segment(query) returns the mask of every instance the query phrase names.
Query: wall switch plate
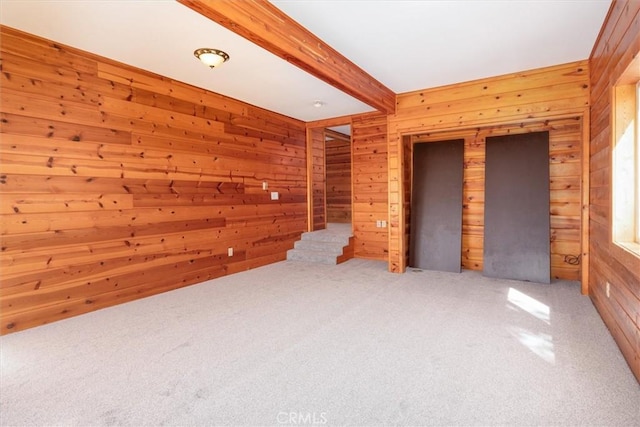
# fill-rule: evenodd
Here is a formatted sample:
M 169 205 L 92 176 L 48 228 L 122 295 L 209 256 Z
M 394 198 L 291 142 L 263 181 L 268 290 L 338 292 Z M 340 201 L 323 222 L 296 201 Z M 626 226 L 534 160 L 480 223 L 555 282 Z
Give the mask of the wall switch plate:
M 606 297 L 609 298 L 610 298 L 610 283 L 608 282 L 606 282 Z
M 381 223 L 381 228 L 386 228 L 387 226 L 387 221 L 385 220 L 380 221 Z
M 267 190 L 268 188 L 268 183 L 267 181 L 263 181 L 262 184 L 262 188 L 263 190 Z
M 279 198 L 279 193 L 277 192 L 271 192 L 271 200 L 278 200 Z
M 381 225 L 381 220 L 376 220 L 376 227 L 379 228 L 383 225 Z
M 234 252 L 234 251 L 232 247 L 229 247 L 228 250 L 228 255 L 229 257 L 233 256 Z

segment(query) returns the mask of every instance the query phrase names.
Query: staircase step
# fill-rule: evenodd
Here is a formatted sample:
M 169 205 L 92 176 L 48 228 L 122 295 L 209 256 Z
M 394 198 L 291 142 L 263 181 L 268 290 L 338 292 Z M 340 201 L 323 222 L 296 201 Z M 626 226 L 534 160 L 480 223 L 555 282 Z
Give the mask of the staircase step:
M 351 224 L 336 224 L 328 223 L 326 229 L 303 233 L 300 240 L 294 243 L 294 248 L 287 252 L 287 260 L 305 261 L 331 265 L 336 265 L 354 257 L 354 250 Z
M 331 255 L 324 252 L 308 250 L 291 249 L 287 251 L 287 260 L 302 261 L 311 262 L 330 265 L 337 265 L 337 259 L 336 255 Z
M 294 248 L 301 250 L 307 250 L 323 252 L 337 256 L 342 254 L 344 246 L 342 242 L 323 241 L 313 240 L 299 240 L 294 243 Z
M 324 242 L 342 243 L 343 247 L 349 244 L 349 239 L 350 235 L 340 234 L 342 233 L 336 233 L 329 230 L 318 230 L 320 231 L 308 232 L 302 233 L 301 240 L 310 240 Z

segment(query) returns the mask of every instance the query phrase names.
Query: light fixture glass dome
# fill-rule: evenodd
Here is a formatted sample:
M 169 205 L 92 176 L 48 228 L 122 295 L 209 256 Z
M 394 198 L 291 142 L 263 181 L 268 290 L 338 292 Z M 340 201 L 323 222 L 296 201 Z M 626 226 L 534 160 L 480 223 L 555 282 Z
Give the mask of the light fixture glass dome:
M 203 63 L 211 68 L 214 68 L 219 66 L 223 63 L 229 60 L 229 55 L 221 50 L 208 48 L 201 48 L 194 51 L 194 55 Z

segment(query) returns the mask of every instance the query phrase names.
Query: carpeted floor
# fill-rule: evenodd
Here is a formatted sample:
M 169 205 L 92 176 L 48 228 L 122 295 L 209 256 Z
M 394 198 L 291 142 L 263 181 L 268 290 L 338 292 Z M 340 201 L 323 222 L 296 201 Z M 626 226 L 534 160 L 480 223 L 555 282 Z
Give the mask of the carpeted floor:
M 588 298 L 580 295 L 577 282 L 555 282 L 549 285 L 483 278 L 478 272 L 448 273 L 410 271 L 400 276 L 386 272 L 386 263 L 353 259 L 336 267 L 299 262 L 283 262 L 0 338 L 1 365 L 0 418 L 1 425 L 575 425 L 640 426 L 640 388 Z

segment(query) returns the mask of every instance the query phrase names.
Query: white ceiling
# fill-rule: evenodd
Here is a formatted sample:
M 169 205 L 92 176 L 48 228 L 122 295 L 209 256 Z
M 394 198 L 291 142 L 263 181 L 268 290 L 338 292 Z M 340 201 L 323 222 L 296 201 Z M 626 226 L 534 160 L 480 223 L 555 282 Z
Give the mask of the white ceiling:
M 271 0 L 275 5 L 395 92 L 399 93 L 569 62 L 588 58 L 610 4 L 609 0 L 326 0 Z M 330 86 L 173 0 L 0 0 L 0 20 L 2 24 L 85 50 L 302 120 L 309 121 L 371 111 L 370 107 Z M 194 58 L 193 51 L 201 46 L 225 50 L 232 58 L 219 69 L 210 70 Z M 319 99 L 326 105 L 318 109 L 312 105 Z

